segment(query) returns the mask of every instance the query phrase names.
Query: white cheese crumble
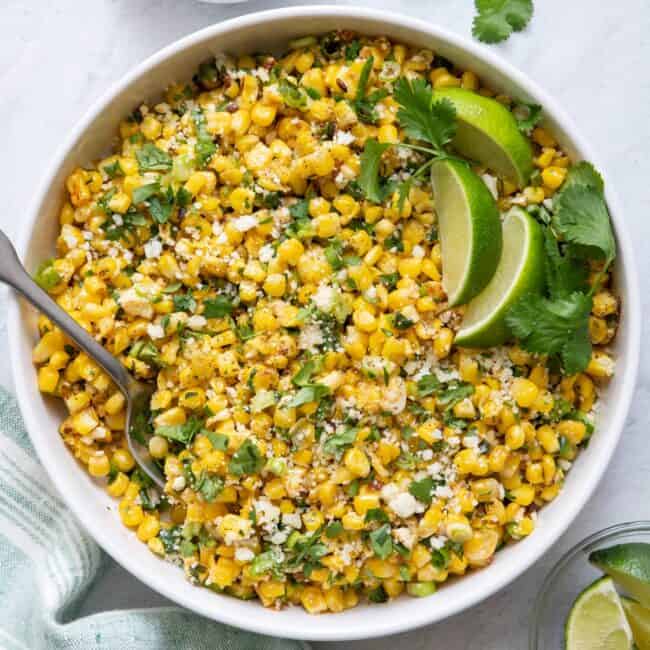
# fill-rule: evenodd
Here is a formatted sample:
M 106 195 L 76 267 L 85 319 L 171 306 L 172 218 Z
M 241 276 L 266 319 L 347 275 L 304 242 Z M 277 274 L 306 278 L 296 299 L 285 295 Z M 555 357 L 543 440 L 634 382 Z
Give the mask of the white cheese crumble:
M 165 334 L 162 325 L 158 324 L 148 324 L 147 329 L 147 333 L 149 337 L 153 340 L 159 339 L 163 338 Z
M 304 349 L 312 351 L 316 351 L 316 347 L 324 342 L 323 334 L 318 325 L 314 324 L 307 324 L 301 331 L 298 342 L 300 349 Z
M 266 263 L 270 262 L 275 255 L 275 250 L 271 244 L 267 244 L 262 246 L 259 251 L 258 256 L 261 262 Z
M 186 481 L 184 477 L 185 476 L 178 476 L 173 481 L 171 486 L 173 490 L 178 491 L 182 491 L 186 486 Z
M 337 297 L 337 290 L 332 286 L 325 283 L 321 283 L 316 291 L 312 296 L 312 300 L 317 307 L 322 311 L 326 313 L 330 312 L 334 305 Z
M 157 238 L 153 238 L 145 243 L 144 248 L 145 257 L 149 259 L 154 258 L 158 258 L 162 252 L 162 242 Z
M 250 562 L 255 556 L 254 552 L 251 549 L 243 547 L 238 547 L 235 551 L 235 559 L 239 562 L 245 563 L 246 562 Z
M 194 330 L 198 330 L 204 327 L 207 323 L 206 318 L 200 315 L 193 315 L 187 320 L 187 324 L 189 328 Z
M 234 229 L 240 232 L 245 232 L 257 226 L 258 225 L 258 221 L 256 217 L 252 215 L 243 215 L 239 217 L 232 220 L 231 223 Z
M 414 496 L 407 492 L 403 492 L 390 499 L 388 503 L 389 508 L 399 516 L 402 518 L 407 518 L 411 516 L 416 512 L 417 502 Z

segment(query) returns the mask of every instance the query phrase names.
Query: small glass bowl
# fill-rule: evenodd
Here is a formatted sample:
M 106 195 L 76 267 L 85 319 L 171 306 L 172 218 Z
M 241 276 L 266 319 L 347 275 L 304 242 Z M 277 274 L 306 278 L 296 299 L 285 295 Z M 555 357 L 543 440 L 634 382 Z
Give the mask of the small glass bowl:
M 622 543 L 637 542 L 650 543 L 650 521 L 637 521 L 615 525 L 587 537 L 572 548 L 558 561 L 545 580 L 535 602 L 529 633 L 529 650 L 558 650 L 564 647 L 564 629 L 566 618 L 575 599 L 581 591 L 597 578 L 603 575 L 601 571 L 589 563 L 588 558 L 589 554 L 597 549 Z

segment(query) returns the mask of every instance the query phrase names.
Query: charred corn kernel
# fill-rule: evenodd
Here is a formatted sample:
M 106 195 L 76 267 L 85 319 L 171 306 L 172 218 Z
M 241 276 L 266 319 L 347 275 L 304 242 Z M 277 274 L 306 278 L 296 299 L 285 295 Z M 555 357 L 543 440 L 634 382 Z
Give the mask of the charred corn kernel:
M 610 356 L 605 353 L 599 352 L 593 352 L 591 359 L 585 372 L 592 377 L 599 379 L 607 378 L 612 376 L 614 372 L 614 362 Z
M 470 539 L 463 544 L 463 556 L 471 567 L 481 567 L 485 566 L 490 562 L 494 555 L 499 542 L 499 534 L 495 529 L 487 528 L 479 531 L 475 531 Z
M 536 127 L 533 131 L 532 136 L 533 140 L 538 144 L 543 147 L 556 147 L 556 141 L 550 134 L 547 130 L 540 127 Z

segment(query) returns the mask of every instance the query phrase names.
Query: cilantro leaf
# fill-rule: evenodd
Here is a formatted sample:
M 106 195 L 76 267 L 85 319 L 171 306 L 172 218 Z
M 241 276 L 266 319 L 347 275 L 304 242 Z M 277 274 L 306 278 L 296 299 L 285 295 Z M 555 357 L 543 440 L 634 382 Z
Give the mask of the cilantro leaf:
M 331 539 L 336 538 L 344 532 L 344 528 L 341 522 L 336 519 L 326 526 L 325 531 L 325 536 Z
M 358 430 L 356 428 L 347 426 L 342 431 L 331 436 L 324 442 L 323 449 L 324 453 L 334 456 L 339 455 L 343 450 L 351 445 L 355 442 Z
M 517 32 L 523 30 L 529 22 L 533 14 L 533 0 L 475 0 L 475 6 L 478 12 L 473 21 L 472 33 L 475 38 L 485 43 L 496 43 L 506 40 L 513 31 Z
M 236 476 L 241 476 L 245 474 L 254 474 L 259 472 L 262 468 L 264 464 L 264 460 L 260 451 L 256 444 L 249 439 L 246 439 L 232 456 L 228 468 L 231 473 Z
M 190 291 L 186 294 L 177 294 L 172 297 L 174 309 L 177 313 L 178 311 L 193 312 L 195 311 L 197 304 Z
M 145 143 L 141 148 L 136 151 L 136 156 L 139 166 L 140 172 L 151 171 L 169 171 L 172 167 L 172 159 L 167 152 L 160 149 L 151 143 Z
M 47 291 L 52 289 L 61 282 L 62 278 L 54 266 L 54 260 L 50 259 L 41 263 L 34 274 L 34 280 L 41 288 Z
M 580 161 L 570 167 L 565 181 L 560 191 L 556 196 L 557 200 L 563 191 L 575 185 L 590 187 L 596 190 L 601 194 L 604 194 L 604 182 L 602 177 L 592 164 L 586 161 Z
M 451 408 L 456 404 L 466 398 L 474 394 L 474 386 L 470 383 L 454 381 L 449 383 L 444 389 L 437 392 L 437 404 L 447 408 Z
M 562 298 L 549 299 L 537 294 L 528 294 L 519 299 L 510 309 L 506 317 L 506 323 L 516 337 L 518 337 L 523 348 L 531 352 L 553 355 L 559 355 L 566 374 L 574 374 L 585 369 L 591 357 L 591 345 L 588 326 L 592 302 L 592 296 L 578 292 L 574 292 Z
M 214 502 L 217 497 L 223 490 L 224 486 L 224 482 L 222 478 L 214 474 L 206 472 L 203 472 L 199 480 L 196 485 L 196 491 L 200 493 L 203 498 L 206 502 Z
M 146 201 L 157 194 L 160 190 L 160 185 L 157 181 L 153 183 L 145 184 L 133 190 L 132 199 L 134 204 L 138 204 Z
M 192 116 L 194 123 L 197 136 L 197 141 L 194 148 L 195 155 L 199 166 L 203 167 L 210 161 L 217 148 L 210 134 L 207 130 L 206 119 L 201 109 L 197 108 L 192 111 Z
M 389 522 L 389 518 L 386 512 L 381 508 L 372 508 L 366 511 L 364 522 L 366 523 L 376 521 L 380 523 L 385 523 Z
M 166 425 L 160 426 L 155 429 L 155 434 L 186 445 L 189 445 L 193 438 L 203 427 L 203 420 L 195 417 L 190 417 L 185 423 L 177 425 Z
M 162 224 L 166 223 L 169 219 L 171 215 L 173 206 L 171 202 L 157 196 L 153 196 L 149 201 L 149 211 L 152 217 L 157 223 Z
M 411 139 L 427 141 L 437 152 L 442 152 L 445 145 L 449 143 L 456 133 L 456 111 L 452 103 L 446 99 L 433 103 L 433 96 L 431 86 L 423 79 L 409 80 L 402 76 L 395 84 L 394 98 L 400 106 L 397 115 L 400 124 Z
M 409 492 L 419 501 L 426 504 L 431 504 L 434 489 L 438 484 L 435 480 L 430 477 L 426 477 L 420 480 L 412 482 L 409 488 Z
M 290 107 L 300 110 L 305 110 L 307 107 L 308 99 L 308 95 L 298 86 L 289 81 L 287 78 L 282 78 L 278 85 L 278 89 L 285 104 Z
M 441 388 L 441 383 L 435 375 L 429 374 L 425 375 L 418 380 L 417 385 L 418 395 L 421 397 L 425 397 L 437 392 Z
M 103 167 L 103 171 L 108 175 L 110 179 L 114 179 L 119 176 L 125 176 L 124 172 L 120 164 L 119 159 L 117 159 L 112 163 L 108 164 Z
M 386 559 L 392 554 L 393 548 L 392 538 L 390 532 L 391 529 L 389 524 L 383 524 L 380 528 L 370 533 L 369 538 L 372 549 L 375 555 L 381 559 Z
M 322 364 L 321 363 L 319 358 L 311 359 L 304 364 L 300 369 L 292 378 L 292 383 L 299 387 L 304 387 L 310 385 L 312 375 L 320 370 Z
M 545 238 L 545 268 L 546 280 L 549 292 L 552 298 L 563 297 L 577 291 L 583 291 L 586 287 L 588 272 L 585 262 L 560 253 L 558 243 L 548 227 L 544 230 Z
M 203 304 L 204 306 L 204 310 L 203 315 L 207 318 L 222 318 L 231 314 L 234 308 L 232 301 L 224 295 L 219 295 L 214 298 L 205 300 Z
M 515 106 L 512 112 L 516 119 L 519 130 L 525 134 L 529 134 L 533 129 L 542 119 L 542 106 L 537 104 L 531 104 L 523 102 L 519 102 Z
M 215 450 L 226 451 L 229 443 L 229 439 L 226 435 L 207 430 L 203 432 L 205 436 L 209 439 L 212 445 Z
M 386 185 L 380 177 L 379 172 L 382 154 L 391 146 L 387 143 L 380 143 L 375 139 L 370 138 L 366 142 L 360 160 L 361 169 L 358 182 L 367 199 L 375 203 L 383 203 L 387 195 Z
M 553 219 L 553 227 L 564 239 L 572 245 L 572 253 L 579 257 L 596 257 L 605 260 L 606 264 L 610 263 L 616 256 L 616 246 L 610 220 L 608 209 L 602 194 L 593 187 L 575 184 L 562 191 L 555 204 L 556 210 Z
M 311 402 L 319 402 L 324 397 L 330 393 L 330 388 L 323 384 L 309 384 L 303 386 L 287 405 L 289 408 L 298 407 Z
M 361 121 L 370 124 L 376 124 L 379 117 L 375 109 L 375 104 L 388 95 L 388 91 L 384 89 L 377 90 L 366 97 L 367 87 L 374 63 L 374 57 L 370 56 L 366 61 L 361 71 L 355 97 L 352 103 L 353 108 Z

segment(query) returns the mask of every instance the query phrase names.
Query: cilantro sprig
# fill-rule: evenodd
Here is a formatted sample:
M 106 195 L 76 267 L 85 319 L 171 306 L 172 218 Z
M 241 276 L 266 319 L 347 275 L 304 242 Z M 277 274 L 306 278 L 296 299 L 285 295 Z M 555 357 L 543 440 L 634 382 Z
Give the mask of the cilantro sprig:
M 393 97 L 399 106 L 397 117 L 408 138 L 414 142 L 381 143 L 371 137 L 366 142 L 360 159 L 361 167 L 358 183 L 368 201 L 381 204 L 397 189 L 399 193 L 398 208 L 400 212 L 413 182 L 427 170 L 435 160 L 451 157 L 446 148 L 456 134 L 456 112 L 452 103 L 446 99 L 434 102 L 432 88 L 424 79 L 410 80 L 401 76 L 395 83 Z M 428 158 L 414 171 L 408 179 L 398 184 L 383 178 L 380 173 L 382 154 L 391 147 L 400 147 L 410 149 L 424 155 Z
M 475 0 L 475 5 L 477 12 L 473 22 L 472 33 L 475 38 L 485 43 L 492 44 L 504 41 L 514 32 L 519 32 L 527 26 L 533 14 L 533 0 Z
M 590 163 L 579 163 L 571 169 L 563 186 L 554 199 L 554 210 L 549 229 L 545 232 L 546 272 L 546 292 L 528 294 L 519 299 L 510 309 L 506 317 L 506 323 L 523 348 L 532 352 L 558 357 L 566 374 L 575 374 L 584 370 L 590 361 L 592 349 L 589 332 L 589 319 L 594 295 L 616 255 L 616 245 L 604 196 L 602 178 Z M 591 260 L 602 262 L 602 269 L 593 282 L 591 288 L 587 289 L 587 263 Z

